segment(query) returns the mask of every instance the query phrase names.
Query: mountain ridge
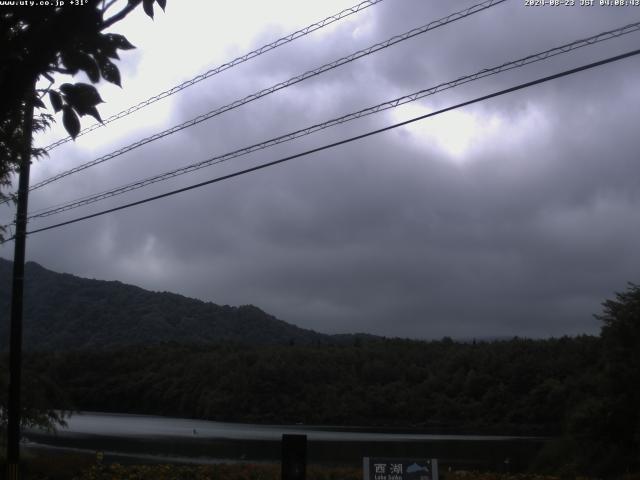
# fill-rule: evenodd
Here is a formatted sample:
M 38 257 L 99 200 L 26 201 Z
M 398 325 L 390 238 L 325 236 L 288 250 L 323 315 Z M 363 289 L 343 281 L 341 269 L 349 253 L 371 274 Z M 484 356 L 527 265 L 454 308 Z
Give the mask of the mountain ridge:
M 361 337 L 374 337 L 364 334 L 328 335 L 287 323 L 253 305 L 229 306 L 204 301 L 169 292 L 155 292 L 117 281 L 89 279 L 65 273 L 57 273 L 31 261 L 25 264 L 24 345 L 27 350 L 106 349 L 135 345 L 151 345 L 170 342 L 201 344 L 226 342 L 252 345 L 315 344 L 345 343 Z M 8 341 L 12 261 L 0 258 L 0 350 L 6 350 Z

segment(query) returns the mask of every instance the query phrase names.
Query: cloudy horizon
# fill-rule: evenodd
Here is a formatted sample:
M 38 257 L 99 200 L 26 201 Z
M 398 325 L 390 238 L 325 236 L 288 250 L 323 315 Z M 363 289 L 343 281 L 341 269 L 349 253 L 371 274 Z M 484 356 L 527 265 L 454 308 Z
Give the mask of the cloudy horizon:
M 598 333 L 600 303 L 639 279 L 640 177 L 638 122 L 640 61 L 635 57 L 483 102 L 267 169 L 112 214 L 27 237 L 27 258 L 55 271 L 134 284 L 150 290 L 169 291 L 221 304 L 252 304 L 289 323 L 327 333 L 359 332 L 412 338 L 539 337 Z M 524 0 L 511 0 L 305 81 L 33 192 L 30 198 L 30 212 L 205 159 L 491 67 L 640 20 L 640 7 L 524 7 Z M 32 166 L 32 184 L 269 86 L 479 2 L 468 1 L 386 0 L 357 14 L 204 81 L 136 113 L 60 147 Z M 102 118 L 277 38 L 357 3 L 352 0 L 335 0 L 310 4 L 278 1 L 253 6 L 173 1 L 151 21 L 140 10 L 111 30 L 125 35 L 138 49 L 121 54 L 122 89 L 100 83 Z M 471 83 L 427 98 L 115 198 L 32 223 L 34 229 L 185 186 L 357 135 L 527 81 L 639 48 L 640 32 L 631 34 Z M 37 139 L 40 146 L 63 137 L 61 124 Z M 13 243 L 0 246 L 0 257 L 12 259 Z M 11 209 L 1 208 L 0 221 L 11 221 Z

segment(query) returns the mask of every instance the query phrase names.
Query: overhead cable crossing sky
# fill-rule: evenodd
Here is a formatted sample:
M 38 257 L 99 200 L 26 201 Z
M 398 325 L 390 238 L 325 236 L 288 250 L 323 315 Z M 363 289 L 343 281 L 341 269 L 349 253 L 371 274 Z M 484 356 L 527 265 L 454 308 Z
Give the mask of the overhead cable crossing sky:
M 193 78 L 149 98 L 139 103 L 108 117 L 101 123 L 97 123 L 80 130 L 78 137 L 102 127 L 119 119 L 125 117 L 154 103 L 181 91 L 206 79 L 293 41 L 325 27 L 383 1 L 384 0 L 367 0 L 337 13 L 269 43 L 236 58 L 228 62 L 211 69 Z M 43 148 L 49 151 L 72 140 L 69 135 Z
M 640 21 L 612 30 L 608 31 L 556 47 L 493 67 L 484 69 L 472 74 L 463 76 L 451 81 L 443 83 L 354 112 L 255 144 L 201 161 L 118 187 L 110 190 L 76 199 L 62 204 L 33 212 L 28 218 L 29 220 L 46 217 L 97 202 L 207 167 L 214 165 L 314 133 L 327 128 L 397 107 L 473 81 L 538 62 L 588 46 L 592 45 L 635 32 L 640 31 Z
M 527 82 L 442 109 L 382 128 L 293 155 L 209 180 L 141 200 L 105 210 L 56 224 L 28 231 L 27 235 L 46 231 L 79 222 L 171 196 L 250 173 L 273 166 L 298 158 L 359 140 L 425 119 L 463 107 L 520 90 L 556 79 L 625 59 L 640 54 L 640 48 L 625 53 L 551 75 Z M 13 237 L 8 239 L 4 243 L 13 240 Z
M 394 36 L 386 40 L 299 75 L 223 106 L 163 131 L 142 139 L 98 158 L 53 176 L 29 187 L 31 191 L 37 189 L 68 176 L 117 157 L 152 142 L 193 126 L 253 101 L 321 74 L 414 37 L 488 9 L 505 2 L 507 0 L 485 0 L 485 1 L 456 12 L 422 26 L 410 30 L 402 34 Z

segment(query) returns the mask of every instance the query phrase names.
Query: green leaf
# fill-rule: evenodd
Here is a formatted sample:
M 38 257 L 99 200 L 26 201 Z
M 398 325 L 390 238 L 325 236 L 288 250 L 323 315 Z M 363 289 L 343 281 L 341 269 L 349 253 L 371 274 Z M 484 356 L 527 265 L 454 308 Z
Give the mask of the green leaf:
M 45 104 L 43 103 L 41 99 L 36 97 L 34 100 L 34 107 L 39 108 L 46 108 Z
M 90 107 L 82 111 L 78 111 L 78 112 L 81 116 L 88 115 L 92 116 L 94 118 L 101 123 L 103 123 L 99 113 L 96 107 Z
M 105 42 L 109 44 L 118 49 L 125 50 L 135 49 L 136 47 L 129 42 L 125 36 L 117 34 L 109 33 L 102 36 Z
M 83 104 L 90 106 L 94 106 L 98 104 L 103 102 L 98 92 L 94 86 L 80 82 L 74 85 L 74 96 Z
M 95 60 L 89 55 L 83 52 L 79 52 L 78 55 L 79 59 L 79 63 L 80 69 L 85 72 L 92 83 L 97 83 L 100 79 L 100 75 L 98 66 Z
M 73 110 L 68 104 L 63 107 L 63 124 L 66 130 L 73 139 L 76 138 L 80 130 L 80 122 L 76 114 Z
M 67 95 L 71 92 L 73 92 L 74 86 L 74 85 L 69 83 L 65 83 L 60 86 L 60 90 L 63 94 Z
M 118 56 L 117 50 L 115 46 L 105 39 L 100 39 L 98 45 L 95 49 L 94 57 L 96 58 L 96 61 L 99 65 L 98 58 L 108 58 L 119 59 L 119 54 Z
M 115 64 L 112 63 L 108 58 L 104 57 L 99 57 L 98 61 L 101 73 L 104 79 L 111 83 L 121 86 L 121 79 L 119 71 Z
M 62 52 L 61 55 L 61 60 L 64 67 L 73 75 L 77 74 L 80 68 L 77 62 L 77 58 L 73 54 L 69 54 L 69 52 Z
M 99 50 L 101 54 L 109 58 L 119 60 L 120 58 L 115 47 L 113 48 L 108 48 Z
M 157 3 L 161 8 L 164 11 L 166 7 L 166 0 L 156 0 Z
M 56 113 L 60 111 L 63 107 L 63 103 L 61 95 L 56 91 L 50 89 L 49 94 L 49 98 L 53 108 Z
M 103 102 L 97 90 L 91 85 L 79 83 L 74 86 L 72 98 L 73 98 L 72 105 L 75 110 L 80 116 L 89 115 L 93 116 L 98 121 L 102 122 L 101 118 L 96 107 L 96 105 Z
M 149 17 L 153 19 L 154 17 L 153 4 L 155 0 L 143 0 L 143 8 L 145 12 Z
M 81 82 L 73 85 L 69 84 L 63 84 L 60 88 L 64 94 L 64 98 L 76 111 L 82 115 L 89 113 L 89 109 L 103 102 L 99 94 L 94 86 Z
M 61 54 L 61 59 L 66 68 L 70 70 L 73 75 L 79 72 L 80 70 L 86 73 L 90 80 L 94 83 L 98 82 L 100 78 L 99 70 L 95 60 L 88 54 L 82 51 L 76 50 L 72 51 L 66 51 Z

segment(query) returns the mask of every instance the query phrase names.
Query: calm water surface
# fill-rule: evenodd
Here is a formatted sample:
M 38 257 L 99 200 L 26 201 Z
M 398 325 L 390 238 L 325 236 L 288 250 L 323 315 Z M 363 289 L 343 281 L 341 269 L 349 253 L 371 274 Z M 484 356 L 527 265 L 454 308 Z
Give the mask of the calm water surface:
M 279 463 L 281 454 L 281 439 L 283 434 L 307 434 L 308 463 L 359 466 L 365 456 L 382 457 L 439 458 L 443 465 L 466 468 L 501 469 L 508 458 L 511 471 L 525 470 L 546 440 L 534 437 L 472 435 L 439 435 L 402 431 L 389 432 L 368 428 L 297 425 L 264 425 L 229 423 L 154 416 L 84 412 L 75 414 L 67 419 L 68 426 L 53 434 L 34 430 L 25 432 L 28 448 L 75 452 L 83 451 L 95 455 L 96 450 L 105 451 L 105 461 L 127 463 L 215 463 L 221 461 L 250 461 Z
M 87 434 L 111 436 L 140 437 L 181 437 L 209 439 L 248 440 L 275 441 L 280 440 L 283 434 L 306 434 L 309 441 L 326 441 L 373 442 L 377 441 L 394 442 L 448 440 L 479 441 L 511 441 L 528 437 L 468 435 L 440 435 L 413 433 L 384 433 L 362 428 L 336 427 L 264 425 L 231 423 L 142 415 L 93 413 L 77 413 L 67 419 L 68 427 L 59 429 L 61 433 L 74 434 Z

